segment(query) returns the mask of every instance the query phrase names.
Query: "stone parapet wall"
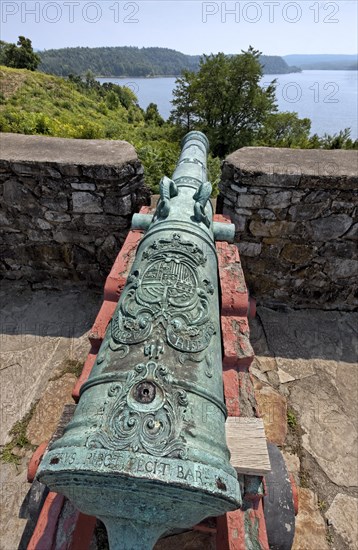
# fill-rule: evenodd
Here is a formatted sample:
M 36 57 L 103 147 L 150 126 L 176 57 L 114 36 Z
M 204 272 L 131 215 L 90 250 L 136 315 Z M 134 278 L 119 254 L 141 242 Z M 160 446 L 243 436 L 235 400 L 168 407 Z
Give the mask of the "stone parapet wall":
M 8 279 L 27 281 L 35 287 L 45 286 L 52 287 L 66 280 L 81 281 L 98 286 L 102 285 L 129 230 L 132 214 L 149 201 L 149 191 L 144 184 L 143 168 L 132 145 L 124 141 L 76 140 L 37 136 L 27 136 L 15 134 L 1 134 L 0 169 L 1 202 L 0 207 L 0 223 L 2 227 L 0 242 L 0 271 L 2 276 Z
M 312 307 L 349 310 L 358 304 L 356 299 L 358 267 L 357 255 L 358 155 L 356 151 L 332 150 L 303 150 L 247 147 L 239 150 L 228 156 L 223 165 L 218 202 L 218 212 L 229 215 L 235 224 L 237 240 L 246 280 L 249 288 L 260 304 L 275 306 L 283 303 L 295 307 Z

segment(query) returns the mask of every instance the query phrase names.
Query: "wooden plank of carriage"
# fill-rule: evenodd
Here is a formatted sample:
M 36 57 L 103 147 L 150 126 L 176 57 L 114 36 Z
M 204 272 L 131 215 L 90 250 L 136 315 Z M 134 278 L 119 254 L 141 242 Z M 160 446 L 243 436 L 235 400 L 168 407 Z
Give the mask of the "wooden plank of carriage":
M 250 417 L 242 417 L 228 416 L 225 427 L 227 444 L 231 454 L 230 464 L 235 468 L 238 473 L 250 475 L 263 476 L 271 470 L 270 462 L 267 447 L 263 421 L 262 418 Z

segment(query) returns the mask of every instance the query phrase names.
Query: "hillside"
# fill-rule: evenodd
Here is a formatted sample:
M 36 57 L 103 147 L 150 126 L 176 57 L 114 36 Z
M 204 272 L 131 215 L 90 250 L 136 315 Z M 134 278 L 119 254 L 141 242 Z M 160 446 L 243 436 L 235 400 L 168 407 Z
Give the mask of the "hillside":
M 263 69 L 264 74 L 286 74 L 290 73 L 301 72 L 301 69 L 295 66 L 289 66 L 287 62 L 283 58 L 279 56 L 273 56 L 261 55 L 260 59 Z
M 128 76 L 135 77 L 166 76 L 178 76 L 185 70 L 197 71 L 199 65 L 200 55 L 190 56 L 177 51 L 165 48 L 107 47 L 94 48 L 76 47 L 38 52 L 42 60 L 39 70 L 46 73 L 64 76 L 71 74 L 84 74 L 89 70 L 97 76 L 112 77 Z M 295 72 L 301 70 L 294 67 L 289 67 L 285 61 L 279 56 L 261 56 L 261 61 L 265 74 L 277 74 Z
M 59 77 L 31 71 L 0 66 L 0 131 L 27 134 L 38 134 L 69 138 L 100 139 L 123 139 L 133 144 L 145 168 L 147 184 L 155 191 L 162 175 L 173 171 L 178 153 L 178 144 L 169 142 L 172 130 L 160 121 L 146 120 L 146 114 L 138 107 L 136 95 L 128 88 L 111 84 L 101 85 L 93 79 L 84 83 L 67 80 Z
M 65 76 L 71 73 L 76 74 L 85 74 L 89 69 L 97 76 L 135 76 L 142 77 L 149 76 L 168 75 L 173 76 L 180 75 L 183 69 L 196 70 L 199 64 L 199 56 L 189 56 L 173 50 L 165 48 L 110 47 L 91 48 L 85 47 L 77 47 L 39 52 L 42 61 L 39 70 L 47 73 Z
M 358 59 L 358 55 L 328 54 L 313 54 L 309 55 L 303 54 L 294 54 L 283 56 L 283 58 L 288 64 L 292 64 L 297 66 L 304 70 L 357 70 Z
M 2 103 L 0 107 L 0 130 L 29 134 L 46 134 L 61 137 L 83 138 L 90 137 L 108 137 L 109 127 L 108 110 L 105 103 L 101 104 L 95 94 L 81 93 L 75 85 L 61 78 L 21 69 L 13 69 L 1 66 L 0 70 L 1 88 L 3 96 Z M 120 103 L 116 110 L 116 118 L 118 122 L 118 128 L 125 136 L 128 124 L 129 112 L 142 117 L 140 109 L 135 105 L 135 95 L 128 110 Z

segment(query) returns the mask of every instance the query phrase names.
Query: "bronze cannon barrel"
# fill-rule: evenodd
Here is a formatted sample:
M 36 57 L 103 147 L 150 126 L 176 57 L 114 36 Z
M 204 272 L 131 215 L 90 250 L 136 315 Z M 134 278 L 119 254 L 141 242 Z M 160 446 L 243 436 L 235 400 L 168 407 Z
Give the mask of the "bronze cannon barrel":
M 79 404 L 62 437 L 53 443 L 40 465 L 37 478 L 55 491 L 65 494 L 81 512 L 100 518 L 106 524 L 111 549 L 150 549 L 159 537 L 172 529 L 187 529 L 209 516 L 217 516 L 241 506 L 241 495 L 236 473 L 230 464 L 225 437 L 226 408 L 224 402 L 222 376 L 222 350 L 219 299 L 218 266 L 214 240 L 215 232 L 222 233 L 224 228 L 214 227 L 206 162 L 209 145 L 205 135 L 199 132 L 191 132 L 183 138 L 181 154 L 172 178 L 163 177 L 160 183 L 160 197 L 153 217 L 137 217 L 136 225 L 148 228 L 140 242 L 128 279 L 108 328 L 89 379 L 82 387 Z

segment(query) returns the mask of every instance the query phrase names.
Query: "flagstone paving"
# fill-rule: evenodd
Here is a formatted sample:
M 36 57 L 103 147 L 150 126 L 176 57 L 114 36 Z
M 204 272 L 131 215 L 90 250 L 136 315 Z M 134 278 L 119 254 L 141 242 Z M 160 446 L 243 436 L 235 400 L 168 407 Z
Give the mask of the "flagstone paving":
M 256 377 L 256 388 L 271 384 L 273 400 L 265 405 L 270 414 L 265 419 L 268 434 L 272 433 L 272 426 L 277 418 L 276 430 L 280 436 L 279 445 L 289 453 L 300 459 L 300 477 L 303 488 L 300 492 L 300 515 L 297 519 L 298 526 L 295 549 L 326 548 L 326 538 L 331 544 L 330 548 L 337 550 L 357 548 L 358 460 L 357 424 L 358 414 L 358 380 L 357 347 L 358 314 L 350 312 L 282 309 L 278 311 L 258 306 L 256 318 L 251 321 L 251 341 L 256 355 L 252 370 Z M 318 517 L 312 510 L 319 510 L 327 528 L 326 537 L 319 546 L 314 537 L 323 529 L 310 529 L 302 517 Z M 282 404 L 278 399 L 276 393 L 284 397 L 287 404 L 288 433 L 283 442 L 284 430 L 282 423 Z
M 1 398 L 0 402 L 1 422 L 0 444 L 4 445 L 12 439 L 10 432 L 15 423 L 22 420 L 29 412 L 34 404 L 33 415 L 29 425 L 27 435 L 31 443 L 37 444 L 49 438 L 53 432 L 54 421 L 53 415 L 60 416 L 65 402 L 71 399 L 71 388 L 76 380 L 75 376 L 67 371 L 72 366 L 84 361 L 89 349 L 88 332 L 97 314 L 102 298 L 99 293 L 67 289 L 63 291 L 35 291 L 3 282 L 0 291 L 0 384 Z M 16 447 L 14 452 L 18 458 L 19 465 L 11 463 L 1 464 L 0 550 L 15 550 L 18 546 L 26 521 L 18 517 L 20 507 L 29 487 L 26 477 L 27 463 L 33 452 Z

